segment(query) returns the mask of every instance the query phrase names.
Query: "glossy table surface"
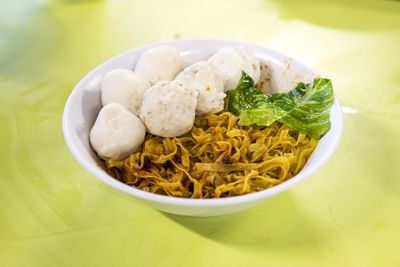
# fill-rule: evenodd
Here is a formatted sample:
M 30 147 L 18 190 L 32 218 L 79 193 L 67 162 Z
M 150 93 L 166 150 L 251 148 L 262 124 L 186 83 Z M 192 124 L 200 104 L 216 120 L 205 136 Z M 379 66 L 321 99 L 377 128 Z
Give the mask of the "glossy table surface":
M 0 266 L 260 266 L 400 266 L 400 14 L 400 1 L 266 1 L 255 0 L 193 1 L 161 0 L 131 1 L 2 0 L 0 7 Z M 208 218 L 195 218 L 170 215 L 148 208 L 134 199 L 107 186 L 86 172 L 74 159 L 65 145 L 61 127 L 62 112 L 66 99 L 77 82 L 90 70 L 108 58 L 129 49 L 167 39 L 211 38 L 241 40 L 274 49 L 297 58 L 334 82 L 335 92 L 343 107 L 345 124 L 342 141 L 332 159 L 309 180 L 247 211 L 227 216 Z

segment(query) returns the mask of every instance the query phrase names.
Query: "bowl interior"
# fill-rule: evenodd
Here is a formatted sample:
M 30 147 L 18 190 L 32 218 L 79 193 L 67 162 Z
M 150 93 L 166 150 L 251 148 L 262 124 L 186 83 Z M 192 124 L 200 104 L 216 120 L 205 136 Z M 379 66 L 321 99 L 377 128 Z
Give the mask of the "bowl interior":
M 99 81 L 104 74 L 111 70 L 118 68 L 134 69 L 137 60 L 144 51 L 152 47 L 162 45 L 156 44 L 132 50 L 119 55 L 107 61 L 96 68 L 83 78 L 73 90 L 66 104 L 63 116 L 63 125 L 64 135 L 68 146 L 75 157 L 88 171 L 111 186 L 140 198 L 162 202 L 169 201 L 188 203 L 192 200 L 161 196 L 139 190 L 126 185 L 109 176 L 99 165 L 100 161 L 96 154 L 92 149 L 89 143 L 89 132 L 101 108 L 100 85 Z M 208 40 L 190 40 L 188 41 L 175 41 L 163 43 L 175 47 L 180 51 L 185 66 L 207 59 L 221 48 L 226 47 L 235 47 L 242 44 L 251 49 L 262 62 L 267 62 L 272 69 L 272 82 L 289 88 L 301 81 L 311 81 L 316 75 L 310 68 L 291 58 L 272 50 L 248 44 L 230 41 Z M 340 138 L 342 123 L 342 118 L 339 104 L 336 100 L 331 110 L 331 130 L 321 139 L 306 165 L 301 172 L 289 180 L 273 188 L 242 196 L 230 198 L 247 198 L 251 195 L 261 197 L 276 193 L 295 184 L 309 175 L 326 162 L 333 152 Z M 202 200 L 196 200 L 211 203 L 223 203 L 226 199 Z

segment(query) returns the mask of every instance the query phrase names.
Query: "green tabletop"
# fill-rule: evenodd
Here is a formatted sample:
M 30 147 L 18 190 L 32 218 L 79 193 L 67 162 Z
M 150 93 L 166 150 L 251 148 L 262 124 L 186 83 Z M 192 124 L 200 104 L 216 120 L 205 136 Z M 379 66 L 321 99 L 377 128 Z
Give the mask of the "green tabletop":
M 2 0 L 0 6 L 0 266 L 191 266 L 331 266 L 400 267 L 400 1 L 322 1 L 200 0 L 196 1 L 160 0 L 132 1 Z M 165 214 L 147 207 L 131 197 L 109 187 L 87 173 L 74 159 L 65 145 L 61 127 L 62 112 L 66 99 L 77 82 L 94 67 L 110 57 L 129 49 L 167 39 L 210 38 L 241 40 L 274 49 L 297 58 L 334 82 L 335 92 L 343 107 L 345 123 L 342 141 L 332 159 L 309 180 L 245 212 L 215 218 L 192 218 Z

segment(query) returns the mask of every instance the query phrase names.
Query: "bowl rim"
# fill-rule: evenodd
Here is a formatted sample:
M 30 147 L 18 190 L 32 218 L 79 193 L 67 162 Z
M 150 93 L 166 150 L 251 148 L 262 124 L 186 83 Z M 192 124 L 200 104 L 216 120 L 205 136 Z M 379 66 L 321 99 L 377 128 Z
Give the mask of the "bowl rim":
M 82 85 L 84 79 L 105 65 L 117 58 L 130 54 L 136 51 L 162 45 L 172 45 L 182 43 L 195 43 L 216 43 L 236 45 L 243 45 L 254 48 L 260 51 L 272 52 L 281 57 L 289 57 L 275 50 L 244 42 L 218 39 L 184 39 L 180 40 L 169 41 L 147 45 L 131 49 L 121 53 L 103 62 L 97 66 L 88 73 L 79 81 L 70 94 L 66 102 L 63 112 L 62 125 L 64 138 L 70 151 L 75 158 L 89 173 L 110 186 L 118 190 L 133 196 L 141 200 L 149 201 L 157 203 L 177 206 L 194 207 L 227 206 L 241 203 L 242 204 L 261 200 L 272 196 L 284 191 L 301 182 L 313 174 L 325 164 L 335 151 L 339 143 L 343 129 L 343 116 L 339 102 L 336 96 L 333 106 L 331 108 L 337 115 L 336 119 L 337 123 L 331 125 L 330 132 L 335 127 L 336 134 L 333 136 L 332 141 L 321 157 L 317 161 L 316 165 L 307 169 L 303 169 L 297 174 L 291 178 L 273 187 L 243 195 L 222 198 L 202 199 L 183 198 L 170 196 L 166 196 L 144 191 L 123 183 L 110 176 L 95 164 L 90 164 L 80 152 L 72 141 L 69 124 L 69 120 L 72 102 L 76 95 L 85 88 Z M 311 69 L 294 58 L 290 57 L 291 59 L 309 69 Z

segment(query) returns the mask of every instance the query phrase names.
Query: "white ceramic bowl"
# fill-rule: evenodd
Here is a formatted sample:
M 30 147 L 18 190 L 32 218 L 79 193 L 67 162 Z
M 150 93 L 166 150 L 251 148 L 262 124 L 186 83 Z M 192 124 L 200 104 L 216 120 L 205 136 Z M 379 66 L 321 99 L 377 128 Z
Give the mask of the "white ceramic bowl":
M 342 128 L 342 116 L 340 106 L 336 100 L 331 110 L 331 129 L 319 142 L 314 152 L 301 172 L 287 181 L 272 188 L 258 192 L 240 196 L 217 199 L 187 199 L 158 195 L 140 190 L 120 182 L 107 174 L 99 165 L 99 159 L 89 144 L 89 132 L 101 107 L 101 103 L 99 83 L 101 76 L 111 70 L 118 68 L 124 68 L 133 69 L 139 56 L 147 49 L 162 44 L 154 44 L 123 53 L 107 61 L 96 68 L 84 77 L 72 91 L 65 106 L 63 117 L 63 129 L 66 142 L 73 155 L 84 168 L 97 178 L 111 186 L 136 198 L 156 209 L 170 213 L 193 216 L 213 216 L 237 212 L 248 208 L 275 195 L 288 189 L 309 177 L 318 169 L 327 162 L 333 153 L 340 139 Z M 295 78 L 308 79 L 314 75 L 310 69 L 297 61 L 275 51 L 254 45 L 231 41 L 215 40 L 183 40 L 161 43 L 180 49 L 184 64 L 188 65 L 207 58 L 223 47 L 235 47 L 242 44 L 251 49 L 261 61 L 269 62 L 273 67 L 273 76 L 277 77 L 276 81 L 282 85 L 291 84 Z M 290 73 L 288 73 L 288 62 L 290 66 Z

